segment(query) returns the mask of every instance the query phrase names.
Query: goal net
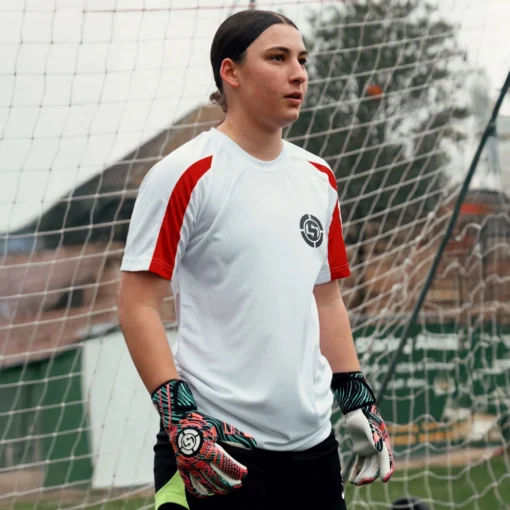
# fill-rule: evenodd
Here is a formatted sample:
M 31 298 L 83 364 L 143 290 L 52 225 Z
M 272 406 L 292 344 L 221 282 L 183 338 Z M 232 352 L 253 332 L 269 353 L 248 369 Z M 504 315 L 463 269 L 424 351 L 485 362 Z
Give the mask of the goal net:
M 222 112 L 207 102 L 214 87 L 208 50 L 216 29 L 229 14 L 249 7 L 281 11 L 299 25 L 310 53 L 308 97 L 299 120 L 283 133 L 290 141 L 323 157 L 335 172 L 352 275 L 341 284 L 362 366 L 375 391 L 379 389 L 423 288 L 429 289 L 380 404 L 394 444 L 397 471 L 389 484 L 347 489 L 349 508 L 389 509 L 393 501 L 410 495 L 422 498 L 432 508 L 499 508 L 510 504 L 510 108 L 505 100 L 488 140 L 434 279 L 428 278 L 463 182 L 510 66 L 510 12 L 506 0 L 356 0 L 335 1 L 105 0 L 11 0 L 0 5 L 0 337 L 0 504 L 18 508 L 152 508 L 152 448 L 159 420 L 131 362 L 118 326 L 115 301 L 126 234 L 139 183 L 152 165 L 197 134 L 221 122 Z M 344 467 L 351 459 L 351 445 L 336 408 L 332 415 Z M 170 343 L 174 341 L 177 325 L 170 294 L 163 310 Z

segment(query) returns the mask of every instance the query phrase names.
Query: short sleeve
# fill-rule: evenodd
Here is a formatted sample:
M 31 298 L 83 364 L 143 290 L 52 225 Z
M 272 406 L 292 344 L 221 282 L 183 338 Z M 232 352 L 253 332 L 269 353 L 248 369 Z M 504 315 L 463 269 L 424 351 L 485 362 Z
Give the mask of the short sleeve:
M 351 275 L 343 236 L 341 215 L 336 180 L 332 171 L 330 168 L 322 165 L 315 164 L 315 166 L 328 175 L 330 187 L 329 190 L 329 200 L 328 215 L 329 219 L 326 238 L 327 242 L 327 255 L 315 284 L 322 284 L 334 280 L 345 278 Z
M 141 184 L 130 221 L 125 250 L 121 267 L 121 271 L 150 271 L 166 279 L 171 280 L 186 250 L 203 198 L 203 177 L 212 166 L 212 156 L 194 162 L 190 166 L 174 163 L 170 160 L 163 160 L 151 169 Z

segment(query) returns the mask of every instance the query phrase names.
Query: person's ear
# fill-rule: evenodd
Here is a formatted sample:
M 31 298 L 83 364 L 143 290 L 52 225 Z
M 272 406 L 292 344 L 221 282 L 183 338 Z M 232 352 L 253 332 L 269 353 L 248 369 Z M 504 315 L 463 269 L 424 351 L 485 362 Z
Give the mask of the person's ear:
M 233 60 L 229 58 L 225 58 L 222 62 L 220 69 L 220 75 L 224 83 L 228 85 L 233 88 L 239 88 L 238 71 L 238 66 Z

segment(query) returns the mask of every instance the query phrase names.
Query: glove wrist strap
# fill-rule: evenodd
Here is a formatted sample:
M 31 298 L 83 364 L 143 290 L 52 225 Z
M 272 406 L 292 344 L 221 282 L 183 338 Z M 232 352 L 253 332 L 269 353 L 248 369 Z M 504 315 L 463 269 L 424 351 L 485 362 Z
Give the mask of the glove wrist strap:
M 162 384 L 152 393 L 151 397 L 152 401 L 162 420 L 164 428 L 168 432 L 171 426 L 177 423 L 188 413 L 196 410 L 197 408 L 192 392 L 186 382 L 180 379 L 172 379 Z
M 332 390 L 333 390 L 339 406 L 344 415 L 361 408 L 372 405 L 376 403 L 376 399 L 362 372 L 346 372 L 333 374 L 331 385 Z

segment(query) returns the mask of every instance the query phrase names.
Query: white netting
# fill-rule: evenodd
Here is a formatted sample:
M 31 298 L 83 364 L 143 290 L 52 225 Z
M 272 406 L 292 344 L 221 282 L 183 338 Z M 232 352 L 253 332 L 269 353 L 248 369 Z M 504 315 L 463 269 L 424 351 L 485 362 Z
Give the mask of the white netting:
M 0 504 L 11 503 L 17 508 L 85 506 L 94 500 L 111 508 L 152 506 L 152 446 L 157 420 L 118 331 L 115 303 L 123 245 L 138 184 L 151 166 L 169 152 L 222 118 L 218 108 L 204 106 L 214 87 L 208 59 L 213 34 L 223 18 L 250 3 L 210 0 L 11 0 L 0 5 L 0 248 Z M 437 252 L 459 190 L 510 65 L 510 8 L 505 0 L 399 0 L 327 2 L 326 1 L 255 2 L 257 8 L 283 11 L 301 27 L 311 52 L 309 97 L 299 121 L 284 133 L 288 139 L 324 157 L 336 172 L 352 275 L 342 286 L 362 364 L 375 389 L 380 384 Z M 347 492 L 351 508 L 389 508 L 391 501 L 410 493 L 424 498 L 435 508 L 500 508 L 510 504 L 510 459 L 504 452 L 510 440 L 510 110 L 506 101 L 484 152 L 455 229 L 381 407 L 392 433 L 398 470 L 392 483 Z M 336 420 L 344 464 L 349 458 L 349 442 Z M 164 310 L 171 340 L 175 332 L 172 299 Z

